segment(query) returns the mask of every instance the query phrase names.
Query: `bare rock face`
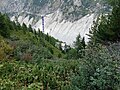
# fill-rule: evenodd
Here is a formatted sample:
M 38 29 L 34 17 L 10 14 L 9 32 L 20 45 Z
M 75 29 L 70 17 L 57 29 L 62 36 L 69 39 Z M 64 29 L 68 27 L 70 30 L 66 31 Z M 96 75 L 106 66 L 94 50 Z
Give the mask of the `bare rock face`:
M 17 21 L 21 23 L 25 23 L 27 26 L 32 25 L 33 28 L 37 30 L 39 29 L 42 30 L 42 25 L 41 16 L 44 16 L 45 22 L 44 21 L 45 27 L 45 33 L 47 33 L 52 36 L 62 41 L 67 42 L 68 45 L 72 44 L 78 34 L 80 33 L 83 38 L 84 36 L 87 43 L 88 41 L 88 37 L 89 36 L 85 35 L 89 33 L 89 28 L 91 27 L 92 23 L 95 19 L 97 14 L 98 14 L 108 9 L 104 0 L 0 0 L 0 12 L 5 13 L 6 13 L 12 18 L 10 19 L 15 21 L 17 17 Z
M 78 7 L 82 6 L 82 1 L 80 0 L 74 0 L 74 5 L 78 6 Z
M 97 10 L 99 11 L 97 7 L 97 9 L 93 9 L 95 8 L 99 5 L 100 7 L 98 8 L 103 9 L 107 9 L 104 7 L 106 3 L 104 3 L 104 0 L 0 0 L 0 11 L 6 13 L 12 14 L 16 13 L 19 14 L 23 13 L 28 14 L 35 14 L 44 15 L 52 13 L 58 10 L 60 10 L 62 12 L 63 18 L 64 19 L 68 20 L 73 21 L 77 20 L 86 15 L 90 13 L 91 12 L 95 12 Z

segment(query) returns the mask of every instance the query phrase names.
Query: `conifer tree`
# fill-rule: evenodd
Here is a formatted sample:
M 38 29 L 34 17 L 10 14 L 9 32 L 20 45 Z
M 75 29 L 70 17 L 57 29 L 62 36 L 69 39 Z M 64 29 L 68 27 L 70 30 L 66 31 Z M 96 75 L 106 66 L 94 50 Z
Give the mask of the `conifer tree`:
M 28 28 L 29 32 L 32 32 L 33 34 L 33 30 L 31 25 L 30 24 Z
M 16 28 L 18 30 L 22 30 L 22 27 L 18 21 L 17 23 L 14 24 L 17 25 Z
M 98 20 L 94 23 L 94 27 L 92 27 L 92 30 L 90 32 L 91 35 L 89 35 L 90 37 L 90 42 L 95 43 L 93 44 L 99 43 L 106 44 L 104 45 L 109 45 L 109 41 L 111 43 L 120 41 L 120 0 L 111 0 L 112 4 L 111 4 L 113 7 L 112 13 L 108 15 L 107 16 L 103 15 L 97 19 Z
M 49 42 L 51 42 L 49 40 L 49 36 L 47 32 L 47 35 L 44 36 L 46 36 L 45 39 L 46 40 Z
M 27 27 L 25 23 L 23 23 L 22 28 L 23 30 L 27 31 L 28 28 Z
M 5 15 L 0 14 L 0 34 L 4 37 L 8 38 L 10 35 L 10 30 L 7 24 L 8 20 L 6 19 Z
M 38 31 L 38 36 L 41 37 L 41 32 L 39 28 Z
M 82 58 L 84 54 L 85 44 L 84 38 L 82 39 L 80 35 L 80 34 L 76 37 L 76 41 L 74 42 L 75 44 L 74 43 L 75 47 L 75 48 L 77 52 L 77 58 Z
M 110 20 L 110 25 L 109 25 L 111 30 L 114 32 L 115 36 L 114 37 L 114 41 L 120 41 L 120 0 L 111 0 L 111 4 L 113 7 L 112 13 L 110 17 L 109 16 Z

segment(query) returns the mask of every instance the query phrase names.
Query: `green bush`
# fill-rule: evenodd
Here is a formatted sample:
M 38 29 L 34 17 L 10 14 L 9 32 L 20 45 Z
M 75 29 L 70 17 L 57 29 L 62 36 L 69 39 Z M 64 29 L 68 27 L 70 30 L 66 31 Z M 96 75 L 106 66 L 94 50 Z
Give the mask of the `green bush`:
M 71 84 L 70 78 L 73 74 L 73 73 L 77 71 L 78 67 L 79 61 L 69 61 L 65 60 L 57 61 L 59 60 L 54 61 L 50 61 L 46 60 L 44 61 L 40 61 L 42 62 L 38 64 L 34 64 L 27 62 L 29 63 L 24 62 L 16 61 L 7 62 L 9 61 L 0 62 L 0 88 L 1 90 L 16 89 L 25 89 L 29 90 L 34 89 L 34 90 L 38 89 L 47 90 L 70 90 Z
M 86 54 L 84 58 L 83 60 L 82 58 L 82 63 L 83 61 L 81 68 L 79 68 L 78 73 L 74 75 L 72 81 L 74 88 L 77 88 L 81 90 L 119 90 L 120 88 L 120 73 L 119 68 L 118 70 L 120 64 L 119 62 L 120 58 L 115 57 L 116 55 L 115 56 L 110 54 L 110 53 L 107 48 L 102 46 L 103 47 L 99 46 L 100 48 L 99 49 L 94 47 L 94 48 L 87 50 L 86 49 Z M 119 53 L 120 55 L 120 52 L 118 52 Z

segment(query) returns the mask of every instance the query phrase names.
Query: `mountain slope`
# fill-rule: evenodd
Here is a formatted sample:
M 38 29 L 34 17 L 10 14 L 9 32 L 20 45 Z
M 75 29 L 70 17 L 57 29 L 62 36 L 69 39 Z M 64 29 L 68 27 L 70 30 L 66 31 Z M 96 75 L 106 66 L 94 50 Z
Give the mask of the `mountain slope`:
M 88 36 L 87 38 L 86 33 L 87 35 L 94 19 L 95 17 L 96 19 L 96 14 L 98 14 L 101 12 L 108 11 L 108 6 L 106 5 L 106 1 L 102 0 L 63 0 L 52 0 L 54 1 L 48 0 L 9 0 L 3 0 L 0 2 L 4 3 L 0 5 L 0 11 L 6 13 L 8 13 L 11 18 L 11 20 L 17 20 L 22 24 L 23 22 L 27 25 L 31 24 L 33 28 L 37 30 L 39 27 L 41 31 L 42 29 L 42 25 L 41 16 L 44 16 L 45 18 L 45 33 L 50 33 L 48 34 L 62 41 L 67 42 L 67 44 L 72 44 L 78 34 L 80 33 L 83 38 L 84 35 L 86 43 L 88 40 Z
M 22 26 L 18 23 L 12 22 L 6 15 L 0 14 L 0 51 L 1 49 L 0 57 L 2 57 L 7 56 L 4 59 L 13 57 L 19 60 L 35 60 L 45 58 L 43 59 L 59 58 L 57 57 L 61 58 L 63 55 L 62 51 L 55 45 L 57 44 L 55 43 L 60 42 L 54 38 L 39 31 L 39 32 L 34 31 L 31 27 L 27 28 L 27 27 L 24 23 Z

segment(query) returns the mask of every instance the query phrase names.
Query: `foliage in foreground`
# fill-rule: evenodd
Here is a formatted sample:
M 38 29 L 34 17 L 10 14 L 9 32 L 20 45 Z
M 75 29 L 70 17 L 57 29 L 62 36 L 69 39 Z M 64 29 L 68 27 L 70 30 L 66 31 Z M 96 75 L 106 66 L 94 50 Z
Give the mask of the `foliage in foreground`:
M 62 60 L 64 61 L 41 61 L 41 63 L 37 64 L 28 63 L 17 61 L 12 61 L 8 62 L 8 61 L 0 63 L 0 88 L 1 90 L 18 89 L 37 90 L 71 90 L 69 89 L 70 87 L 71 81 L 70 79 L 71 75 L 75 73 L 79 67 L 77 66 L 80 64 L 79 61 L 66 61 Z
M 120 88 L 120 69 L 119 71 L 120 63 L 120 48 L 118 43 L 116 47 L 116 44 L 114 44 L 108 47 L 111 49 L 112 53 L 109 52 L 107 48 L 100 45 L 98 47 L 100 48 L 94 47 L 90 48 L 92 49 L 88 49 L 86 50 L 86 54 L 84 58 L 83 60 L 82 58 L 82 65 L 81 65 L 77 75 L 73 76 L 73 85 L 75 89 L 76 87 L 76 90 L 106 90 L 119 90 Z
M 50 60 L 42 60 L 44 61 L 39 60 L 39 63 L 30 62 L 26 63 L 27 62 L 13 61 L 5 61 L 0 62 L 0 88 L 3 90 L 14 89 L 39 90 L 119 90 L 120 88 L 120 69 L 119 71 L 120 62 L 119 64 L 120 53 L 118 50 L 114 52 L 112 53 L 114 54 L 109 53 L 109 51 L 105 48 L 107 47 L 100 46 L 98 46 L 102 48 L 92 48 L 88 50 L 85 51 L 88 53 L 86 53 L 84 58 L 80 60 Z M 111 45 L 111 50 L 113 49 Z

